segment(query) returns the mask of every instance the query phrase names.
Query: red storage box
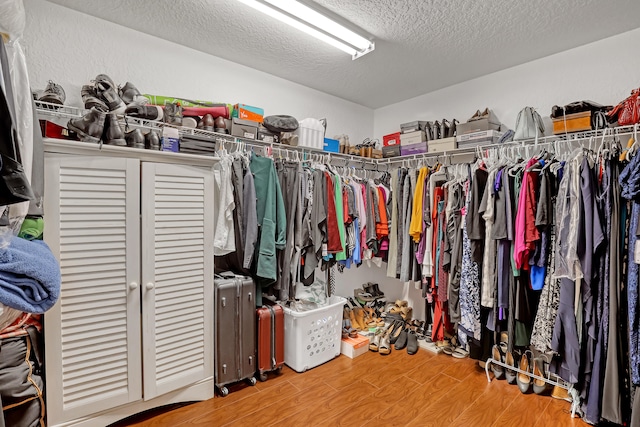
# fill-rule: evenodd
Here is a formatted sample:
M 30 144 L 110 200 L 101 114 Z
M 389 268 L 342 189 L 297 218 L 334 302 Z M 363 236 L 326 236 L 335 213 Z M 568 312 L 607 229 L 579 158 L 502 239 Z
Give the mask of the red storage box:
M 397 131 L 397 133 L 390 134 L 383 136 L 383 145 L 386 146 L 400 145 L 400 137 L 401 133 Z

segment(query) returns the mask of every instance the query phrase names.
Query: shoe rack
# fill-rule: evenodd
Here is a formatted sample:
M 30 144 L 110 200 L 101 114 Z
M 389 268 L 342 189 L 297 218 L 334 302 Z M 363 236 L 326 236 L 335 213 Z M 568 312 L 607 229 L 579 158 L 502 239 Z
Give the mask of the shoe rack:
M 489 384 L 492 380 L 490 374 L 490 365 L 492 364 L 500 366 L 508 370 L 513 371 L 528 376 L 532 379 L 536 379 L 544 382 L 549 385 L 561 388 L 567 391 L 569 395 L 572 399 L 571 404 L 571 418 L 575 418 L 577 413 L 581 412 L 579 407 L 580 403 L 578 392 L 572 385 L 563 381 L 561 382 L 552 380 L 552 379 L 543 377 L 536 375 L 531 372 L 524 371 L 520 369 L 493 358 L 488 358 L 485 363 L 485 371 Z

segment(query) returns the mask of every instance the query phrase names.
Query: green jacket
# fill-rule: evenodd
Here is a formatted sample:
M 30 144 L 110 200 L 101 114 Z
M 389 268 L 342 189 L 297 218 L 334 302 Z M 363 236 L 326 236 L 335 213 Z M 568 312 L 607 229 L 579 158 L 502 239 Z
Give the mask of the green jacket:
M 257 246 L 258 253 L 253 255 L 256 260 L 256 275 L 263 286 L 270 284 L 277 279 L 276 249 L 281 250 L 285 248 L 286 240 L 286 213 L 282 193 L 273 161 L 268 158 L 259 156 L 253 153 L 251 157 L 250 168 L 254 178 L 257 202 L 256 206 L 259 231 Z

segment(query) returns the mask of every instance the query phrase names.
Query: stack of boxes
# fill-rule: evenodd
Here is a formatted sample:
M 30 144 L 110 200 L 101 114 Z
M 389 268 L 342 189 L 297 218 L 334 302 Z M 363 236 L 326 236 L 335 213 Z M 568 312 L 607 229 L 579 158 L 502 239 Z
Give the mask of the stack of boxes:
M 502 135 L 503 134 L 499 130 L 501 126 L 500 122 L 492 113 L 488 117 L 463 123 L 457 124 L 457 134 L 456 139 L 458 148 L 470 148 L 482 145 L 496 144 Z
M 428 151 L 427 146 L 426 127 L 428 122 L 424 121 L 413 121 L 407 123 L 401 124 L 401 133 L 400 138 L 401 142 L 400 147 L 400 153 L 402 156 L 409 155 L 426 153 Z

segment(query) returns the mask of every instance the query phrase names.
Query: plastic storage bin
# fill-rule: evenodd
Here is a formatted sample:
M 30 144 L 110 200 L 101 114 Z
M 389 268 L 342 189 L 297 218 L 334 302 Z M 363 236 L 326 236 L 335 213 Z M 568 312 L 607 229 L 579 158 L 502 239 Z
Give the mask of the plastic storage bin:
M 293 132 L 298 135 L 298 145 L 304 147 L 314 148 L 319 150 L 323 150 L 325 130 L 324 120 L 310 118 L 299 121 L 299 127 Z
M 343 306 L 347 301 L 343 298 L 335 295 L 330 297 L 327 305 L 313 310 L 302 312 L 295 311 L 289 308 L 285 308 L 285 364 L 297 372 L 302 372 L 320 365 L 340 355 L 341 351 L 341 338 Z

